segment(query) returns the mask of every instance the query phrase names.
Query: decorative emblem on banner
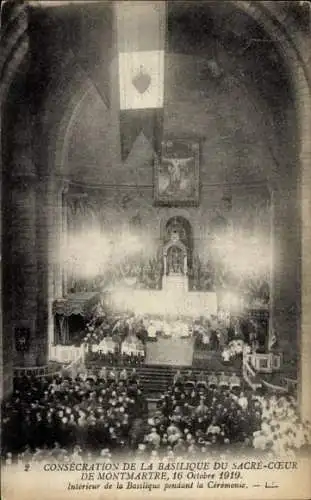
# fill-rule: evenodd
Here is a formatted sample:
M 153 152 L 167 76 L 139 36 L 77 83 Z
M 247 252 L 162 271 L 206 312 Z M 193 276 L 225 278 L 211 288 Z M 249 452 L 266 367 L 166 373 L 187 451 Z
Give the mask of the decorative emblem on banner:
M 15 330 L 15 343 L 16 351 L 21 352 L 26 352 L 29 350 L 30 344 L 30 328 L 28 327 L 16 327 Z
M 140 94 L 142 94 L 147 91 L 150 86 L 151 82 L 151 78 L 149 74 L 144 70 L 143 66 L 141 66 L 139 71 L 132 80 L 133 84 Z
M 163 108 L 164 86 L 164 51 L 158 50 L 154 51 L 119 52 L 119 82 L 120 104 L 120 110 L 135 110 L 156 109 Z

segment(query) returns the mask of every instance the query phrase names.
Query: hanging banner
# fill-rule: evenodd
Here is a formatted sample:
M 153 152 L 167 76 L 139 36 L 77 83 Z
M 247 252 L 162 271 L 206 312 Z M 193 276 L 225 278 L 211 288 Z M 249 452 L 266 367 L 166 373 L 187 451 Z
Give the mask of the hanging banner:
M 115 6 L 116 10 L 118 51 L 119 91 L 121 151 L 123 161 L 127 158 L 138 135 L 143 132 L 152 145 L 157 154 L 160 150 L 162 135 L 164 88 L 164 50 L 166 29 L 165 2 L 159 1 L 137 2 L 127 1 L 125 2 L 117 2 Z
M 120 99 L 120 110 L 163 108 L 164 78 L 164 51 L 139 51 L 141 52 L 119 53 L 119 77 Z

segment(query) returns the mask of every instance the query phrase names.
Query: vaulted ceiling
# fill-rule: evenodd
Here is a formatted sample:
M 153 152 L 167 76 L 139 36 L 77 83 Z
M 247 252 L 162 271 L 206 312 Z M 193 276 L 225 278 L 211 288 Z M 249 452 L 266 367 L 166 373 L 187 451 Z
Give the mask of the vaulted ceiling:
M 260 26 L 231 2 L 169 1 L 167 5 L 168 12 L 165 81 L 164 136 L 197 136 L 202 144 L 201 167 L 203 183 L 257 182 L 267 179 L 275 167 L 275 162 L 282 162 L 287 155 L 287 140 L 293 133 L 293 127 L 287 118 L 292 109 L 290 87 L 285 66 L 275 46 Z M 138 137 L 127 160 L 123 163 L 120 157 L 120 140 L 116 93 L 118 88 L 114 65 L 109 65 L 107 54 L 102 51 L 101 46 L 110 47 L 109 53 L 113 53 L 112 12 L 107 2 L 92 5 L 33 11 L 31 24 L 32 56 L 30 60 L 30 79 L 15 84 L 15 94 L 22 96 L 21 88 L 26 88 L 25 95 L 31 95 L 31 119 L 39 131 L 41 126 L 42 106 L 49 102 L 48 126 L 55 129 L 68 111 L 69 102 L 79 95 L 65 130 L 61 132 L 65 138 L 61 153 L 62 163 L 57 165 L 63 174 L 76 183 L 96 185 L 125 183 L 152 185 L 152 147 L 143 135 Z M 48 131 L 46 141 L 53 134 Z M 86 89 L 81 94 L 81 86 Z
M 209 184 L 264 181 L 269 176 L 269 172 L 273 171 L 275 158 L 283 147 L 278 147 L 278 140 L 283 138 L 287 123 L 286 111 L 290 103 L 290 88 L 282 60 L 274 45 L 260 27 L 249 16 L 235 8 L 231 2 L 168 2 L 167 53 L 165 75 L 164 136 L 196 136 L 202 141 L 202 182 Z M 152 149 L 144 135 L 138 138 L 129 157 L 123 164 L 120 160 L 118 126 L 118 114 L 113 110 L 108 110 L 93 86 L 71 125 L 71 135 L 67 160 L 68 173 L 73 180 L 93 184 L 152 184 Z

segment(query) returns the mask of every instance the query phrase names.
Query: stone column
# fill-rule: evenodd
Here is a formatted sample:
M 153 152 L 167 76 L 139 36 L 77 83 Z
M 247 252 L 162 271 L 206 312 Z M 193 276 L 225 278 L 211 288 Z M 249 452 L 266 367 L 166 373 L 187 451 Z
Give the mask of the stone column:
M 47 205 L 49 208 L 46 215 L 47 219 L 46 225 L 49 230 L 45 232 L 48 239 L 48 246 L 47 250 L 48 258 L 48 298 L 48 313 L 49 317 L 48 324 L 48 332 L 49 346 L 54 344 L 55 340 L 55 330 L 53 310 L 53 300 L 62 298 L 64 293 L 63 287 L 64 281 L 64 273 L 65 269 L 63 263 L 64 242 L 63 238 L 66 233 L 67 226 L 66 219 L 64 220 L 65 211 L 64 202 L 64 197 L 68 189 L 68 181 L 64 179 L 51 176 L 49 179 L 49 188 L 47 192 Z
M 275 258 L 275 251 L 274 224 L 275 215 L 274 212 L 274 191 L 275 190 L 271 189 L 270 194 L 270 250 L 271 254 L 270 261 L 269 299 L 269 314 L 268 337 L 266 347 L 269 349 L 271 345 L 272 339 L 274 335 L 273 317 L 274 309 L 274 280 Z
M 50 294 L 48 250 L 49 246 L 48 236 L 50 232 L 48 213 L 50 209 L 48 195 L 50 187 L 48 178 L 38 178 L 34 158 L 34 152 L 32 144 L 32 120 L 27 108 L 19 110 L 15 126 L 13 130 L 15 144 L 9 163 L 10 169 L 7 173 L 7 186 L 10 196 L 6 198 L 8 211 L 8 219 L 10 226 L 10 242 L 6 249 L 6 256 L 9 260 L 11 271 L 5 278 L 6 284 L 9 288 L 10 303 L 6 302 L 6 307 L 10 307 L 10 329 L 13 342 L 13 357 L 15 369 L 22 368 L 33 369 L 34 374 L 46 368 L 47 360 L 49 309 L 49 298 Z M 26 348 L 22 348 L 17 341 L 20 332 L 27 337 Z
M 12 232 L 11 236 L 12 268 L 11 284 L 12 300 L 11 304 L 12 338 L 15 339 L 16 331 L 20 328 L 26 328 L 29 333 L 29 349 L 25 352 L 17 350 L 15 342 L 13 347 L 14 367 L 32 367 L 45 364 L 46 360 L 41 352 L 41 347 L 37 338 L 37 310 L 38 288 L 37 247 L 36 222 L 36 179 L 34 174 L 25 174 L 15 175 L 10 185 L 11 194 Z
M 44 177 L 36 180 L 36 230 L 37 240 L 36 244 L 38 273 L 37 280 L 37 317 L 36 340 L 38 352 L 40 359 L 37 363 L 46 365 L 48 358 L 48 349 L 49 341 L 53 335 L 52 301 L 53 299 L 53 280 L 52 251 L 51 241 L 53 237 L 53 226 L 52 222 L 53 212 L 53 194 L 51 177 Z
M 274 193 L 274 268 L 272 284 L 271 325 L 270 323 L 271 330 L 275 332 L 278 338 L 279 350 L 282 352 L 284 365 L 289 365 L 293 360 L 298 351 L 299 343 L 297 336 L 300 325 L 299 317 L 300 312 L 300 226 L 297 197 L 298 193 L 297 187 L 293 178 L 291 186 L 288 179 L 288 186 L 282 185 L 275 188 Z
M 0 332 L 0 365 L 2 380 L 0 391 L 0 399 L 5 398 L 12 392 L 13 386 L 13 361 L 12 357 L 13 347 L 13 340 L 11 332 L 11 269 L 10 238 L 11 224 L 8 216 L 10 201 L 10 194 L 7 190 L 7 185 L 5 181 L 6 173 L 8 165 L 6 156 L 3 152 L 8 133 L 2 135 L 2 131 L 6 132 L 6 128 L 3 125 L 5 103 L 9 101 L 10 97 L 10 86 L 16 75 L 18 70 L 28 51 L 29 42 L 28 35 L 28 9 L 27 5 L 16 4 L 7 2 L 3 7 L 3 20 L 7 18 L 7 24 L 2 26 L 3 30 L 3 34 L 0 61 L 2 72 L 0 86 L 0 104 L 2 112 L 0 118 L 0 143 L 1 197 L 0 201 L 1 205 L 1 219 L 0 223 L 1 251 L 0 275 L 1 291 L 0 318 L 1 319 Z M 1 141 L 5 136 L 5 141 Z M 1 263 L 6 263 L 3 267 Z M 5 239 L 2 237 L 5 233 Z
M 301 254 L 302 258 L 301 269 L 301 313 L 300 336 L 299 340 L 300 346 L 300 361 L 298 383 L 298 396 L 300 404 L 300 409 L 302 418 L 311 421 L 311 392 L 310 388 L 311 378 L 311 274 L 311 185 L 311 144 L 310 140 L 311 134 L 311 91 L 307 87 L 304 92 L 301 92 L 300 110 L 301 128 L 303 131 L 303 136 L 301 142 L 300 159 L 301 171 L 300 192 L 301 214 L 301 239 L 302 243 Z
M 62 231 L 62 209 L 63 187 L 63 183 L 57 179 L 53 180 L 54 186 L 54 198 L 53 211 L 54 215 L 53 232 L 53 251 L 54 249 L 53 256 L 54 256 L 53 263 L 53 299 L 62 298 L 63 286 L 62 270 L 61 261 L 61 253 Z
M 64 276 L 65 272 L 65 268 L 63 260 L 64 256 L 63 253 L 67 243 L 67 215 L 66 196 L 69 184 L 67 180 L 58 178 L 53 180 L 53 238 L 51 244 L 53 248 L 54 278 L 54 290 L 53 294 L 55 299 L 63 297 L 65 291 L 64 286 L 66 279 Z
M 62 280 L 62 296 L 66 296 L 68 292 L 68 272 L 66 263 L 63 258 L 64 257 L 63 252 L 66 252 L 68 245 L 68 201 L 67 196 L 69 187 L 69 183 L 65 182 L 63 186 L 62 193 L 62 216 L 61 239 L 61 258 Z

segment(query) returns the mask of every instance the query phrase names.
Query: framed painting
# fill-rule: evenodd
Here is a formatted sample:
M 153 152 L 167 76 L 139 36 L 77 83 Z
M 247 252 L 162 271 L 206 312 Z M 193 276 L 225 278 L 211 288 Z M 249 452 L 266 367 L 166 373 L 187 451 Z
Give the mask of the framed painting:
M 189 205 L 199 205 L 199 191 L 200 181 L 199 177 L 200 159 L 200 146 L 199 142 L 191 140 L 175 139 L 162 142 L 161 149 L 161 155 L 155 159 L 154 166 L 154 200 L 156 204 L 172 206 Z

